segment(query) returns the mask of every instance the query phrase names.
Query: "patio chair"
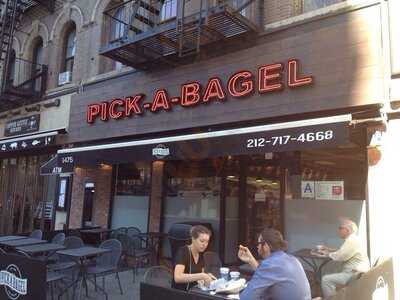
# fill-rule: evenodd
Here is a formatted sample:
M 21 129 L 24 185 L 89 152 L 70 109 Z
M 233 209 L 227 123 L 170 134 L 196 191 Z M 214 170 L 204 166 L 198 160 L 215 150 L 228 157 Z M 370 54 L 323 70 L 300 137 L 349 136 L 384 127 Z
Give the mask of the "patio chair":
M 173 277 L 172 272 L 171 270 L 164 266 L 155 266 L 151 267 L 145 272 L 143 282 L 146 283 L 154 285 L 167 287 L 171 287 Z
M 52 237 L 51 243 L 60 244 L 58 245 L 63 245 L 65 240 L 65 234 L 61 232 L 61 233 L 56 234 L 53 238 Z
M 126 235 L 121 237 L 124 254 L 124 257 L 126 265 L 129 266 L 128 259 L 130 258 L 134 260 L 134 264 L 132 269 L 133 273 L 133 282 L 135 282 L 136 274 L 137 276 L 137 271 L 139 267 L 145 267 L 146 261 L 150 263 L 153 252 L 151 248 L 147 246 L 142 246 L 144 245 L 142 237 L 134 236 L 131 237 Z
M 136 227 L 128 227 L 127 230 L 126 234 L 129 236 L 136 236 L 140 234 L 141 233 L 140 229 L 139 229 Z
M 66 276 L 65 275 L 55 271 L 49 270 L 47 270 L 46 277 L 46 284 L 48 285 L 50 289 L 51 299 L 54 299 L 54 284 L 58 282 L 63 280 Z M 18 250 L 14 251 L 19 255 L 23 256 L 30 259 L 32 258 L 30 255 L 23 251 Z
M 97 257 L 95 265 L 87 267 L 87 273 L 89 276 L 93 274 L 95 282 L 97 277 L 102 277 L 103 283 L 103 288 L 105 292 L 105 276 L 115 273 L 118 283 L 121 295 L 123 294 L 122 286 L 121 286 L 118 269 L 118 265 L 121 257 L 122 249 L 122 245 L 120 241 L 115 239 L 110 239 L 102 242 L 99 248 L 109 249 L 112 251 L 101 255 Z
M 43 234 L 42 230 L 38 229 L 37 229 L 33 231 L 32 232 L 29 236 L 30 238 L 41 239 L 42 239 Z
M 77 266 L 77 263 L 73 261 L 69 258 L 61 255 L 57 255 L 56 259 L 56 263 L 49 265 L 50 269 L 56 271 L 64 271 L 73 268 Z M 76 236 L 69 236 L 65 238 L 64 242 L 64 246 L 68 249 L 74 249 L 79 248 L 84 246 L 82 239 Z
M 216 252 L 208 251 L 204 253 L 204 256 L 205 272 L 213 274 L 214 276 L 218 278 L 219 276 L 221 266 L 222 268 L 222 263 L 217 253 Z
M 110 239 L 119 239 L 117 238 L 121 235 L 126 235 L 127 233 L 127 228 L 125 227 L 121 227 L 116 229 L 115 229 L 110 232 Z
M 171 256 L 172 264 L 175 265 L 175 257 L 179 248 L 184 246 L 188 244 L 191 238 L 190 235 L 190 231 L 192 227 L 191 225 L 186 224 L 182 224 L 176 223 L 171 226 L 168 232 L 168 239 L 170 244 Z

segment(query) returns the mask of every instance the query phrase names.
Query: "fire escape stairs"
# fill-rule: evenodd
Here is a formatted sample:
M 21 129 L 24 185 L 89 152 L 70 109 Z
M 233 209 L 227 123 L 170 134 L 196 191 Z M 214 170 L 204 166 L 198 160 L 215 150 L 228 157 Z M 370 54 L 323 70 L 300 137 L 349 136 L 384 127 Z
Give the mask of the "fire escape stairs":
M 131 16 L 129 20 L 118 20 L 113 14 L 116 10 L 112 8 L 105 12 L 106 17 L 112 18 L 112 22 L 119 22 L 127 28 L 124 36 L 100 49 L 100 54 L 138 69 L 149 69 L 164 65 L 176 66 L 190 61 L 199 53 L 204 46 L 225 40 L 248 33 L 256 33 L 258 30 L 256 25 L 244 15 L 243 11 L 256 2 L 256 0 L 244 0 L 236 2 L 232 0 L 218 1 L 216 6 L 209 6 L 209 1 L 195 0 L 199 5 L 196 12 L 185 16 L 186 6 L 189 0 L 182 0 L 176 9 L 176 17 L 173 19 L 161 20 L 161 11 L 165 0 L 130 0 L 117 6 L 119 8 L 124 5 L 130 5 Z
M 0 0 L 0 84 L 0 111 L 14 108 L 20 106 L 34 98 L 41 97 L 44 91 L 43 86 L 40 92 L 34 91 L 33 86 L 35 81 L 39 78 L 46 79 L 47 69 L 44 65 L 40 73 L 32 73 L 30 77 L 22 82 L 14 85 L 9 80 L 11 72 L 12 47 L 14 35 L 20 24 L 23 13 L 28 9 L 36 5 L 42 5 L 51 12 L 54 10 L 54 6 L 55 0 Z

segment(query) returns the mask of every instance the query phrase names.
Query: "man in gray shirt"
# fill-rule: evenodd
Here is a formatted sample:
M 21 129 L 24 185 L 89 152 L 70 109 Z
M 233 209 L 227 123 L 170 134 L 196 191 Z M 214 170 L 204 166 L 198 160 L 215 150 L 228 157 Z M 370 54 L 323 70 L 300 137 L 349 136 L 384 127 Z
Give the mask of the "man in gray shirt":
M 352 221 L 348 219 L 342 219 L 338 229 L 338 234 L 340 238 L 344 239 L 344 242 L 338 250 L 331 249 L 324 246 L 322 251 L 334 261 L 338 261 L 343 263 L 342 271 L 340 273 L 328 274 L 323 276 L 321 285 L 324 298 L 331 296 L 336 294 L 336 287 L 339 285 L 346 285 L 353 279 L 357 277 L 360 273 L 364 273 L 368 271 L 370 267 L 369 259 L 357 235 L 357 225 Z

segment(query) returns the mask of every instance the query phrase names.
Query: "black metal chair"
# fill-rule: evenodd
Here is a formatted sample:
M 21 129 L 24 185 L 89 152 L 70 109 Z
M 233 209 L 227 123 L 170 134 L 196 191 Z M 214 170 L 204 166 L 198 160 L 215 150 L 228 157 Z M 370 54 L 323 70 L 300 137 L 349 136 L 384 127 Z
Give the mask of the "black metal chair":
M 192 226 L 187 224 L 182 224 L 176 223 L 171 226 L 168 232 L 168 240 L 170 244 L 171 255 L 171 259 L 174 266 L 175 264 L 175 257 L 177 253 L 178 249 L 190 243 L 191 238 L 190 233 Z
M 125 227 L 121 227 L 116 229 L 115 229 L 110 232 L 110 239 L 119 239 L 117 238 L 121 235 L 126 235 L 127 233 L 127 228 Z
M 58 282 L 64 280 L 62 279 L 66 278 L 65 274 L 62 274 L 56 271 L 51 270 L 47 270 L 46 277 L 46 283 L 49 287 L 50 289 L 51 299 L 54 299 L 54 284 Z M 16 249 L 16 254 L 23 256 L 30 259 L 32 258 L 30 255 L 23 251 L 17 250 Z
M 105 277 L 111 274 L 115 273 L 118 283 L 121 295 L 123 294 L 122 286 L 121 285 L 118 271 L 118 267 L 122 252 L 122 245 L 120 241 L 115 239 L 110 239 L 102 242 L 99 248 L 110 249 L 111 251 L 102 255 L 97 257 L 95 265 L 87 267 L 87 274 L 94 276 L 95 282 L 97 277 L 102 277 L 103 283 L 103 289 L 105 293 Z M 96 284 L 94 288 L 97 288 Z
M 129 236 L 136 236 L 140 234 L 141 233 L 140 229 L 139 229 L 136 227 L 128 227 L 127 230 L 126 234 Z
M 214 276 L 218 278 L 219 276 L 219 270 L 222 266 L 222 263 L 217 253 L 216 252 L 208 251 L 206 252 L 205 252 L 203 257 L 204 257 L 205 272 L 213 274 Z
M 32 232 L 29 236 L 30 238 L 41 239 L 42 239 L 43 234 L 42 230 L 38 229 L 37 229 L 33 231 Z
M 173 276 L 172 271 L 166 267 L 164 266 L 155 266 L 151 267 L 145 272 L 143 282 L 146 283 L 154 285 L 167 287 L 171 287 Z
M 73 268 L 77 267 L 77 263 L 69 258 L 62 255 L 58 255 L 54 258 L 56 258 L 56 262 L 54 264 L 50 265 L 49 266 L 51 270 L 58 271 L 64 271 Z M 80 248 L 84 246 L 82 239 L 76 236 L 69 236 L 65 238 L 64 242 L 64 246 L 68 249 L 73 249 Z
M 63 233 L 59 233 L 57 234 L 52 238 L 51 243 L 60 244 L 58 245 L 63 245 L 65 240 L 65 234 Z
M 144 247 L 143 239 L 138 236 L 130 236 L 126 235 L 124 236 L 120 236 L 120 240 L 122 244 L 123 248 L 125 262 L 128 267 L 129 265 L 128 260 L 133 258 L 134 264 L 132 269 L 133 273 L 133 282 L 135 282 L 136 274 L 137 276 L 137 271 L 139 267 L 144 267 L 147 261 L 149 263 L 153 254 L 152 249 L 146 245 Z

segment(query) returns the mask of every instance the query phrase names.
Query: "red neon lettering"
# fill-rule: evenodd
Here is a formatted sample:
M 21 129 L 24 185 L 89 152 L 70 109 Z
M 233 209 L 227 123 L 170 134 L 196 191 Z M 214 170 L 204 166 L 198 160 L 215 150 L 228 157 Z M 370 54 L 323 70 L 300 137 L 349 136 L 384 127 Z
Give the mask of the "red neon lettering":
M 228 83 L 228 90 L 229 94 L 233 97 L 243 97 L 248 95 L 252 93 L 254 89 L 254 83 L 252 77 L 252 73 L 248 71 L 241 71 L 234 74 L 229 78 Z M 243 79 L 248 79 L 246 80 L 241 80 Z
M 278 91 L 283 89 L 283 83 L 281 82 L 283 67 L 284 67 L 282 63 L 278 63 L 274 64 L 262 66 L 258 69 L 258 79 L 259 87 L 258 85 L 259 93 L 265 93 L 274 91 Z
M 124 112 L 122 111 L 118 111 L 118 106 L 122 106 L 124 105 L 124 101 L 121 99 L 115 99 L 110 103 L 109 108 L 109 114 L 110 118 L 114 119 L 118 119 L 122 117 L 123 117 Z
M 208 82 L 206 88 L 203 98 L 203 102 L 207 102 L 211 99 L 213 98 L 217 98 L 217 100 L 224 100 L 226 97 L 225 93 L 222 88 L 221 80 L 220 79 L 215 77 L 216 78 L 211 78 Z
M 107 121 L 108 119 L 108 107 L 109 103 L 107 102 L 102 102 L 101 105 L 100 119 L 103 121 Z
M 161 108 L 165 110 L 169 110 L 170 109 L 170 105 L 168 101 L 168 96 L 166 90 L 162 89 L 163 90 L 157 90 L 157 91 L 153 99 L 151 110 L 152 112 L 156 112 L 159 108 Z
M 196 82 L 190 82 L 192 83 L 187 83 L 182 85 L 181 90 L 181 105 L 185 107 L 186 107 L 192 106 L 198 103 L 200 99 L 200 84 Z
M 87 123 L 93 123 L 95 119 L 95 117 L 99 115 L 100 111 L 101 108 L 99 104 L 90 104 L 89 106 L 88 104 L 86 116 L 87 116 Z
M 138 94 L 133 97 L 131 96 L 126 97 L 125 100 L 125 114 L 126 116 L 130 116 L 134 113 L 139 115 L 143 113 L 138 103 L 139 101 L 143 99 L 144 95 L 142 94 Z
M 297 59 L 292 59 L 288 61 L 288 87 L 293 88 L 308 85 L 313 83 L 313 77 L 311 76 L 307 76 L 300 78 L 299 63 Z

